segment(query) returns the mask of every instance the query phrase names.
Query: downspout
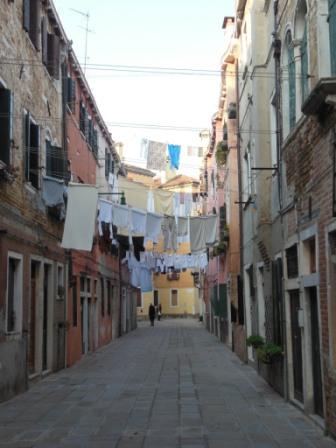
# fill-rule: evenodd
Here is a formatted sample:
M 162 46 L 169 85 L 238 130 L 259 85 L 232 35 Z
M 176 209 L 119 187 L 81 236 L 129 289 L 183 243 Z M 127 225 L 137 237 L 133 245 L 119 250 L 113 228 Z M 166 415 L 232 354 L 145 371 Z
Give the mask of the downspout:
M 273 41 L 275 70 L 275 97 L 276 119 L 276 133 L 277 165 L 278 187 L 278 193 L 280 216 L 281 236 L 282 258 L 282 268 L 284 265 L 284 240 L 285 242 L 283 215 L 283 191 L 282 178 L 283 174 L 282 169 L 282 151 L 281 151 L 283 140 L 282 118 L 281 109 L 281 57 L 281 42 L 278 36 L 278 29 L 279 23 L 277 19 L 278 11 L 278 0 L 274 0 L 274 22 Z M 287 338 L 286 317 L 285 294 L 285 289 L 284 274 L 282 280 L 282 328 L 284 351 L 284 361 L 283 365 L 284 377 L 284 397 L 288 402 L 288 376 L 287 353 Z M 279 21 L 281 20 L 285 7 L 281 14 Z M 287 1 L 285 6 L 287 6 Z
M 237 162 L 238 180 L 239 202 L 239 221 L 240 255 L 240 279 L 242 287 L 243 302 L 244 320 L 244 326 L 246 330 L 246 312 L 244 296 L 244 240 L 243 217 L 243 212 L 242 179 L 241 152 L 240 137 L 240 113 L 239 72 L 239 66 L 238 59 L 236 59 L 236 74 L 235 78 L 236 84 L 236 111 L 237 143 Z M 245 362 L 247 362 L 247 347 L 246 342 L 244 347 L 245 353 Z M 239 309 L 239 303 L 238 306 Z
M 67 131 L 67 122 L 66 118 L 67 114 L 66 91 L 67 69 L 67 64 L 65 60 L 61 67 L 61 72 L 62 80 L 61 79 L 62 92 L 62 144 L 64 151 L 64 157 L 63 161 L 64 165 L 67 164 L 68 158 Z M 64 320 L 63 324 L 64 338 L 64 367 L 67 367 L 67 340 L 68 334 L 67 319 L 68 315 L 67 311 L 68 299 L 68 293 L 69 288 L 67 286 L 64 290 L 68 292 L 64 295 Z M 69 267 L 72 266 L 71 259 L 71 251 L 66 250 L 65 252 L 66 262 L 69 266 L 66 266 L 65 272 L 68 272 L 69 277 Z M 73 279 L 68 277 L 69 278 L 65 278 L 65 282 L 68 280 L 67 284 L 69 285 L 69 282 Z M 64 172 L 67 166 L 64 166 Z M 68 179 L 65 179 L 66 183 L 68 182 Z M 71 270 L 71 276 L 72 274 L 72 268 Z M 68 48 L 65 49 L 68 51 Z

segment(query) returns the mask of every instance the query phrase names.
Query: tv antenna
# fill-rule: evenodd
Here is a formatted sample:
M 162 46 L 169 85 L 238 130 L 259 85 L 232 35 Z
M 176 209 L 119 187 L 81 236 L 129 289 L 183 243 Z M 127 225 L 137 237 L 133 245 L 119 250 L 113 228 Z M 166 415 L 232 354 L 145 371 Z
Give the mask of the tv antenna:
M 88 33 L 91 32 L 91 33 L 95 31 L 89 29 L 89 19 L 90 17 L 89 12 L 86 13 L 82 11 L 80 11 L 76 9 L 71 8 L 69 9 L 76 13 L 81 15 L 86 18 L 86 26 L 84 27 L 79 27 L 85 30 L 85 46 L 84 63 L 83 68 L 84 74 L 86 73 L 87 57 L 87 51 L 88 37 Z

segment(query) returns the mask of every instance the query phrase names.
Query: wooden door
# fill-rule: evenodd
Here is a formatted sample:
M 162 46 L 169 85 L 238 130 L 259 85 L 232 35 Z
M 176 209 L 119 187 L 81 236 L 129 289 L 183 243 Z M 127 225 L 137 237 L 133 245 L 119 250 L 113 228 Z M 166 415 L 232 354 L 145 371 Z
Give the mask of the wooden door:
M 290 298 L 291 320 L 291 333 L 292 343 L 293 365 L 294 391 L 294 398 L 303 403 L 303 383 L 302 360 L 302 351 L 301 328 L 299 327 L 298 314 L 298 310 L 300 309 L 300 305 L 299 290 L 290 291 Z
M 320 337 L 319 326 L 318 311 L 317 292 L 316 287 L 311 287 L 313 288 L 309 288 L 310 304 L 311 314 L 311 336 L 312 358 L 313 383 L 314 397 L 314 412 L 320 416 L 324 418 L 323 405 L 322 378 L 321 360 L 320 345 Z

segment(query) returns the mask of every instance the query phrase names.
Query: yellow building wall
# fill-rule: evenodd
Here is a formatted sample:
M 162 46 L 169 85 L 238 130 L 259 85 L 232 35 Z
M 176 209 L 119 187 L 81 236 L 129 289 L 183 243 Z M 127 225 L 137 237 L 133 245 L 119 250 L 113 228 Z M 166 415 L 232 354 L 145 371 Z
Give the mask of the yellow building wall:
M 181 271 L 179 280 L 168 280 L 166 274 L 153 275 L 153 289 L 158 290 L 158 303 L 161 304 L 163 317 L 166 315 L 199 315 L 199 292 L 198 288 L 194 287 L 194 279 L 191 274 L 192 270 L 187 269 L 185 272 Z M 150 304 L 154 302 L 154 293 L 153 292 L 142 293 L 142 307 L 137 307 L 137 314 L 139 318 L 143 317 L 148 318 L 148 309 Z M 159 242 L 154 245 L 149 241 L 146 245 L 146 250 L 162 253 L 175 253 L 172 251 L 164 251 L 163 238 L 160 238 Z M 190 243 L 180 243 L 176 254 L 186 254 L 190 253 Z M 171 191 L 181 192 L 182 191 L 190 193 L 196 191 L 190 184 L 183 187 L 179 186 L 175 188 L 170 188 Z M 172 306 L 171 301 L 171 291 L 174 289 L 178 291 L 178 306 Z

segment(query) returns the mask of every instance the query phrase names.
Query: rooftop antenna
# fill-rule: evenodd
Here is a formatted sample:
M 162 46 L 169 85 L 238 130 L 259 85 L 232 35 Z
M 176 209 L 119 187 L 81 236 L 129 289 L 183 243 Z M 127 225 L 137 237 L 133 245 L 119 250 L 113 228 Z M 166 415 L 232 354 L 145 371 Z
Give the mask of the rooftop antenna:
M 90 30 L 88 24 L 89 26 L 89 19 L 90 17 L 89 12 L 85 13 L 76 9 L 71 8 L 69 9 L 73 11 L 76 13 L 81 15 L 86 18 L 86 27 L 79 27 L 85 30 L 85 47 L 84 62 L 83 71 L 84 69 L 84 74 L 86 73 L 87 57 L 87 50 L 88 34 L 89 32 L 93 32 L 93 30 Z

